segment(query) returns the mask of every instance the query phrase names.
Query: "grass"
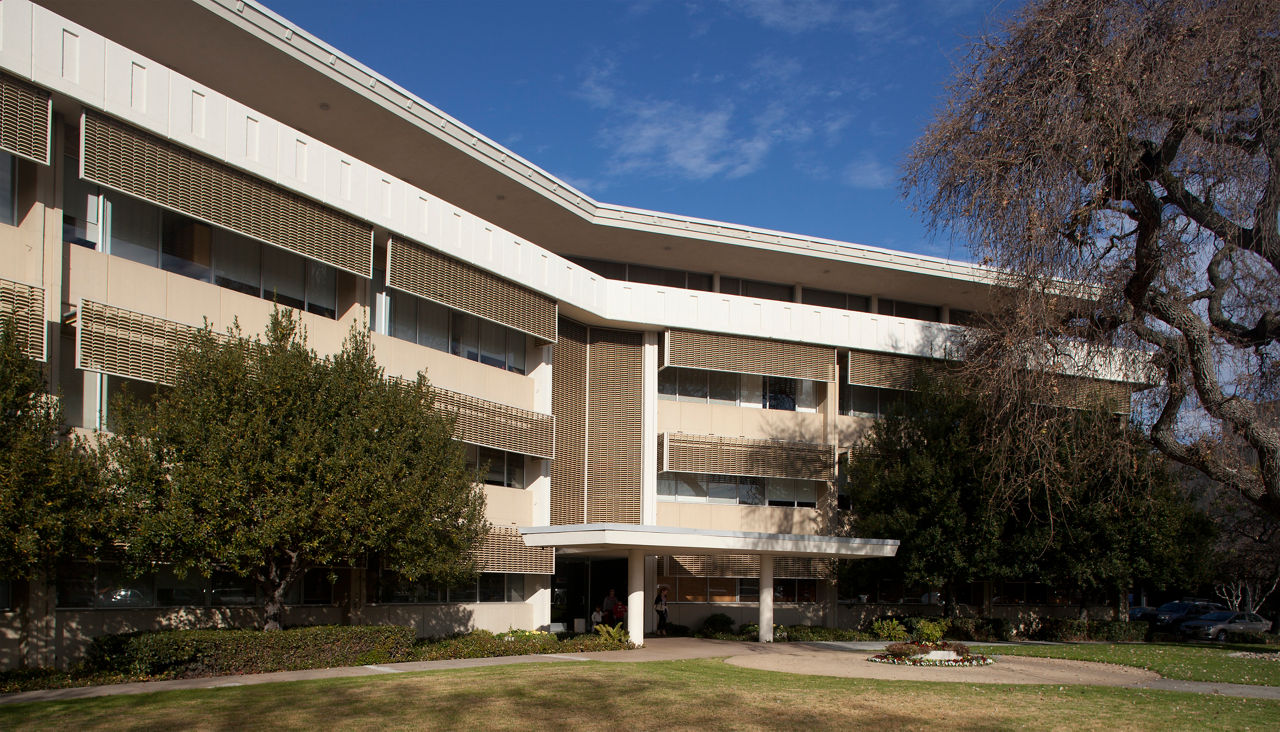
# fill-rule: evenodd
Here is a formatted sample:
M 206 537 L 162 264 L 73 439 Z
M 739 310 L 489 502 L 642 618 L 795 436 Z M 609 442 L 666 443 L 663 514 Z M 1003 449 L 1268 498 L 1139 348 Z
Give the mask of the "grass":
M 1271 651 L 1275 649 L 1258 646 L 1210 646 L 1190 644 L 1139 643 L 1131 644 L 1105 644 L 1092 643 L 1043 646 L 971 646 L 975 651 L 990 655 L 1014 655 L 1101 662 L 1148 669 L 1170 679 L 1256 685 L 1280 686 L 1280 661 L 1229 657 L 1229 653 L 1236 651 Z
M 0 729 L 232 729 L 269 727 L 275 729 L 606 729 L 775 729 L 779 728 L 1008 729 L 1272 729 L 1280 714 L 1279 701 L 1103 687 L 993 685 L 884 681 L 807 676 L 739 668 L 712 658 L 686 661 L 623 663 L 526 664 L 395 675 L 173 692 L 20 705 L 0 705 Z

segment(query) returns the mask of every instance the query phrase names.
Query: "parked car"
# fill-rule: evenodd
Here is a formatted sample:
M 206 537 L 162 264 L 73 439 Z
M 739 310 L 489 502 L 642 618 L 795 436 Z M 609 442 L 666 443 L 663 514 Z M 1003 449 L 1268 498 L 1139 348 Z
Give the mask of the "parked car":
M 1227 611 L 1216 611 L 1204 615 L 1197 619 L 1181 623 L 1180 630 L 1188 638 L 1211 639 L 1221 642 L 1225 641 L 1229 632 L 1267 632 L 1271 627 L 1271 622 L 1254 613 L 1247 613 Z
M 1128 614 L 1129 620 L 1133 621 L 1144 620 L 1146 616 L 1155 613 L 1157 609 L 1146 606 L 1133 606 L 1129 608 Z
M 1209 613 L 1219 611 L 1226 611 L 1227 608 L 1217 603 L 1201 601 L 1184 601 L 1169 602 L 1160 606 L 1152 613 L 1145 614 L 1141 619 L 1150 623 L 1153 629 L 1166 632 L 1175 631 L 1181 627 L 1182 623 L 1199 618 Z

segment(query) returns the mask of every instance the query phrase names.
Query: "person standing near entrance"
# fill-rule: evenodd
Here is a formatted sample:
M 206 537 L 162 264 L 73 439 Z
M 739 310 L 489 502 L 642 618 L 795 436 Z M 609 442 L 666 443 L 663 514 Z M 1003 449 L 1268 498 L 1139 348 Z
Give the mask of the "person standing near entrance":
M 657 629 L 657 634 L 661 636 L 665 636 L 668 617 L 667 594 L 668 590 L 665 586 L 659 588 L 657 595 L 654 602 L 654 608 L 658 618 Z
M 619 602 L 614 589 L 610 589 L 607 596 L 602 603 L 602 607 L 606 618 L 612 619 L 615 614 L 615 609 Z

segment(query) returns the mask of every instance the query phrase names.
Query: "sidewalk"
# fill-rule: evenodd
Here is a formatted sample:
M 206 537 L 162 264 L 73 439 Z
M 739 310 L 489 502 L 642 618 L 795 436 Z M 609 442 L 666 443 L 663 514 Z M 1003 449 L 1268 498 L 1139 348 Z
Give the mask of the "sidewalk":
M 1000 658 L 994 666 L 966 668 L 929 668 L 867 663 L 862 658 L 884 647 L 884 642 L 761 643 L 687 638 L 648 638 L 642 648 L 632 650 L 414 662 L 159 681 L 32 691 L 0 696 L 0 704 L 62 700 L 192 689 L 206 689 L 320 679 L 344 678 L 530 663 L 569 663 L 587 661 L 630 663 L 725 657 L 728 663 L 748 668 L 800 674 L 879 679 L 975 683 L 1040 683 L 1114 686 L 1280 700 L 1280 687 L 1169 680 L 1144 670 L 1106 664 L 1009 656 Z

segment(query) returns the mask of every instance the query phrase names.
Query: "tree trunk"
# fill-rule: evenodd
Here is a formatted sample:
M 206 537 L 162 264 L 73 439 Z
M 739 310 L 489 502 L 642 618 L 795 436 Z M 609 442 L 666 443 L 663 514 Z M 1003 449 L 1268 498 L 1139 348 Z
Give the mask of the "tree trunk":
M 1117 588 L 1115 598 L 1116 602 L 1114 610 L 1115 614 L 1115 620 L 1120 621 L 1128 621 L 1128 604 L 1126 591 L 1122 588 Z
M 291 557 L 285 568 L 281 566 L 283 562 L 269 561 L 256 578 L 265 595 L 264 612 L 264 631 L 278 631 L 283 629 L 283 613 L 287 590 L 301 574 L 303 570 Z

